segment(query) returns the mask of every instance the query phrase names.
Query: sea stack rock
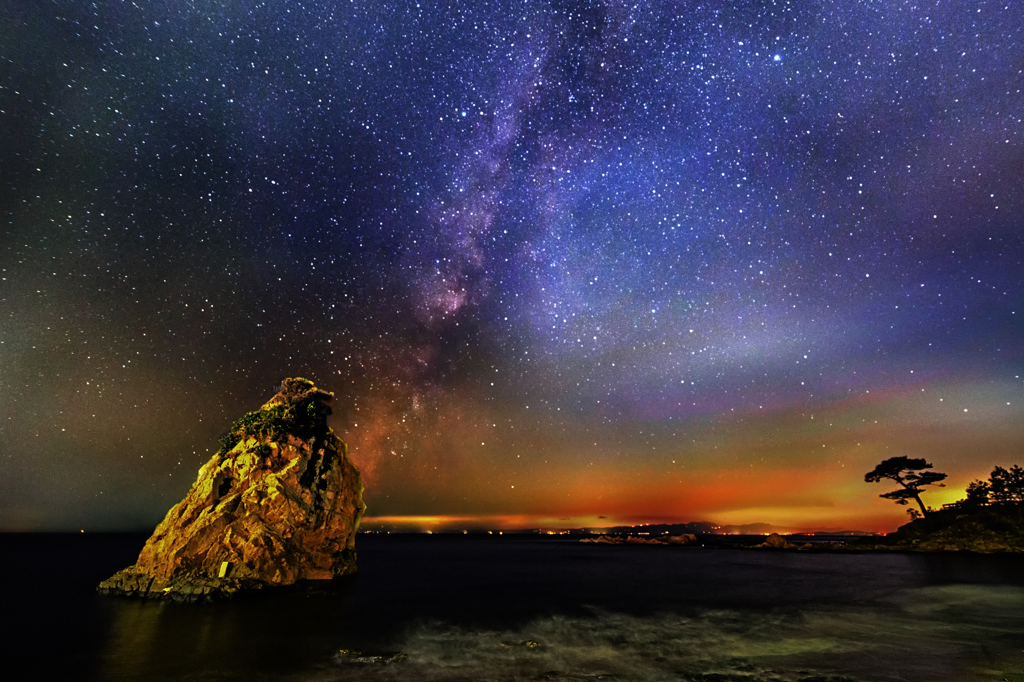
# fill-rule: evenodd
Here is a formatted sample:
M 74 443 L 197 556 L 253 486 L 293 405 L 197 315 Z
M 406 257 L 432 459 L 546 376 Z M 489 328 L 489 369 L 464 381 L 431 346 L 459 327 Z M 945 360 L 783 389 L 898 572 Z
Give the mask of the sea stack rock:
M 285 379 L 278 393 L 268 403 L 238 420 L 220 441 L 221 449 L 199 470 L 198 479 L 184 499 L 171 509 L 144 546 L 136 563 L 99 584 L 99 593 L 191 601 L 231 595 L 241 590 L 292 584 L 304 580 L 328 580 L 356 571 L 355 535 L 364 509 L 360 474 L 348 458 L 346 445 L 326 424 L 333 394 L 319 389 L 306 378 Z

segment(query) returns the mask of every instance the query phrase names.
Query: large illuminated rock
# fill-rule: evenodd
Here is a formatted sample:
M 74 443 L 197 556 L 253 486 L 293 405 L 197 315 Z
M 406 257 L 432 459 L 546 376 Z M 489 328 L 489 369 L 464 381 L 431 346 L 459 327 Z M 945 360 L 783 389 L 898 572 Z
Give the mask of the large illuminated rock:
M 184 600 L 194 600 L 234 594 L 240 590 L 291 584 L 305 580 L 329 580 L 356 571 L 355 536 L 364 508 L 360 475 L 347 456 L 347 447 L 325 423 L 333 394 L 316 388 L 310 380 L 286 378 L 279 392 L 261 408 L 242 417 L 221 441 L 221 449 L 199 472 L 198 478 L 185 498 L 171 509 L 146 543 L 136 563 L 99 584 L 98 592 Z

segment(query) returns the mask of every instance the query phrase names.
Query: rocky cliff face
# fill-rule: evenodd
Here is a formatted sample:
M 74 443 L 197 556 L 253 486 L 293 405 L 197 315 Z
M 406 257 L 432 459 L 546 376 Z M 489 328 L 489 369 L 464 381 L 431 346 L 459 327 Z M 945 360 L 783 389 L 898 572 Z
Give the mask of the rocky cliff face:
M 242 417 L 221 441 L 221 449 L 199 472 L 198 479 L 184 499 L 171 509 L 146 543 L 136 563 L 99 584 L 99 593 L 190 600 L 230 595 L 242 590 L 294 583 L 303 580 L 326 580 L 354 572 L 357 566 L 354 539 L 364 508 L 360 475 L 347 456 L 346 446 L 325 423 L 333 394 L 316 388 L 310 380 L 286 378 L 279 392 L 261 408 Z

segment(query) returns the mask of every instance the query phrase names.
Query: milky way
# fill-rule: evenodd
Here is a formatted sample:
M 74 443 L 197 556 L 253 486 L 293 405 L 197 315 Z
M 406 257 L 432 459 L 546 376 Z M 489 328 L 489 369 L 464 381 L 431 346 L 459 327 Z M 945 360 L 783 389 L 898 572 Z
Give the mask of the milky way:
M 56 0 L 0 6 L 0 202 L 3 214 L 0 301 L 0 529 L 148 528 L 183 494 L 231 421 L 260 403 L 285 376 L 307 376 L 338 395 L 333 423 L 363 471 L 370 516 L 454 516 L 494 525 L 672 519 L 892 528 L 903 513 L 862 478 L 880 459 L 898 454 L 926 457 L 951 478 L 932 504 L 955 499 L 967 481 L 1024 455 L 1024 311 L 1024 6 L 1009 2 L 494 2 L 144 2 Z

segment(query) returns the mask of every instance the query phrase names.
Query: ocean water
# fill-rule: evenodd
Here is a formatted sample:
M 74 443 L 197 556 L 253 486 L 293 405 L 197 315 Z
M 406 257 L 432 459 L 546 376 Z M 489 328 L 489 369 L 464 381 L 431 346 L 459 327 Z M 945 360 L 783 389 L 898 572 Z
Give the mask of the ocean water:
M 519 536 L 367 535 L 358 538 L 360 575 L 335 583 L 273 591 L 234 601 L 209 604 L 159 603 L 94 595 L 96 582 L 135 560 L 145 535 L 0 535 L 0 574 L 6 587 L 0 602 L 0 666 L 31 672 L 3 679 L 134 680 L 286 680 L 290 681 L 373 680 L 501 681 L 526 680 L 855 682 L 872 680 L 1024 682 L 1024 557 L 902 554 L 814 554 L 711 548 L 582 545 L 564 537 Z

